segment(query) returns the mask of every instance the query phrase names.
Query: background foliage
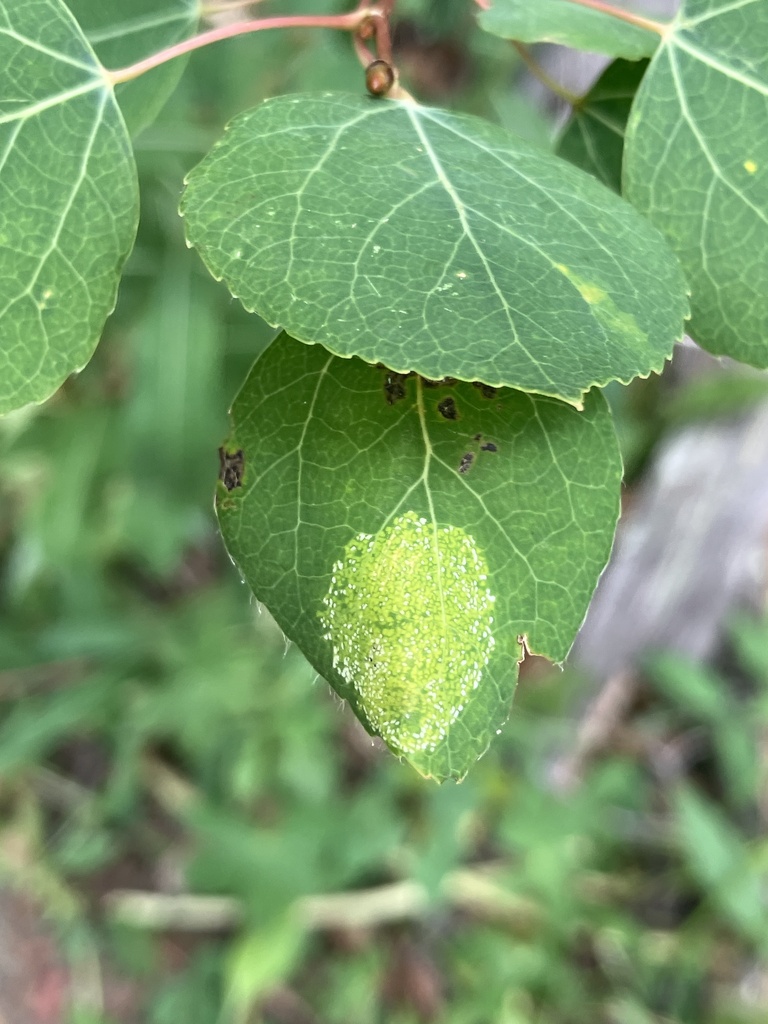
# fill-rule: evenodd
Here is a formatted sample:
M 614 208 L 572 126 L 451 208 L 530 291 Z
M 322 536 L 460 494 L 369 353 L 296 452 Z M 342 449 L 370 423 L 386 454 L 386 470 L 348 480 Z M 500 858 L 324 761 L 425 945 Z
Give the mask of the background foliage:
M 766 866 L 764 767 L 758 755 L 768 721 L 768 630 L 756 622 L 735 623 L 735 655 L 719 675 L 668 657 L 655 660 L 626 738 L 587 770 L 581 787 L 560 796 L 549 775 L 554 754 L 570 744 L 579 680 L 532 673 L 521 684 L 514 716 L 499 741 L 462 786 L 426 787 L 409 768 L 374 746 L 256 606 L 221 552 L 210 505 L 218 445 L 228 429 L 223 412 L 270 331 L 229 299 L 184 247 L 177 207 L 180 178 L 211 145 L 225 119 L 269 93 L 330 86 L 359 88 L 359 70 L 346 40 L 323 32 L 238 40 L 197 55 L 169 107 L 137 140 L 143 219 L 115 314 L 93 362 L 46 405 L 0 419 L 0 857 L 6 882 L 32 894 L 50 917 L 74 984 L 70 1019 L 79 1022 L 264 1022 L 508 1024 L 756 1024 L 766 1016 L 764 878 Z M 469 32 L 464 3 L 416 4 L 400 30 L 404 69 L 410 56 L 424 96 L 490 117 L 542 142 L 550 127 L 512 85 L 516 68 L 504 42 Z M 127 925 L 114 893 L 123 888 L 231 898 L 226 927 L 152 929 Z M 667 422 L 647 411 L 647 386 L 640 384 L 619 407 L 625 454 L 636 468 Z M 386 922 L 359 896 L 368 918 L 350 920 L 344 894 L 376 888 L 400 915 Z M 693 737 L 698 753 L 681 768 L 663 752 Z M 336 894 L 319 909 L 304 897 Z M 137 979 L 125 992 L 115 977 Z

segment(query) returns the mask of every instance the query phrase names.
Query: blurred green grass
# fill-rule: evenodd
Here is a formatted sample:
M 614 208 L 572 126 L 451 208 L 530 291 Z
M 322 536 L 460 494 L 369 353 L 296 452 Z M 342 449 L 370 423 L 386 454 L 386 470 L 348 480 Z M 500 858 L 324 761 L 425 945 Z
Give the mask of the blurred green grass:
M 138 143 L 143 206 L 139 241 L 95 361 L 48 403 L 0 421 L 0 865 L 7 880 L 32 892 L 57 925 L 71 965 L 100 956 L 140 980 L 140 1019 L 155 1024 L 223 1024 L 250 1021 L 337 1024 L 756 1024 L 768 1019 L 765 893 L 765 731 L 768 724 L 768 628 L 742 621 L 735 630 L 742 685 L 677 659 L 657 658 L 627 732 L 565 793 L 552 784 L 553 761 L 572 746 L 580 681 L 546 673 L 524 679 L 510 725 L 463 785 L 429 786 L 371 742 L 250 597 L 217 539 L 211 498 L 228 402 L 272 332 L 210 280 L 185 244 L 176 210 L 183 175 L 214 140 L 226 118 L 272 92 L 301 88 L 360 88 L 360 74 L 345 41 L 324 33 L 267 39 L 266 34 L 197 55 L 175 98 Z M 516 64 L 497 43 L 467 35 L 464 5 L 450 5 L 469 70 L 446 100 L 495 118 L 544 141 L 548 125 L 508 89 Z M 107 1004 L 75 990 L 72 1021 L 114 1022 Z M 447 8 L 415 2 L 403 5 L 428 40 Z M 661 769 L 660 750 L 692 740 L 694 752 L 672 778 Z M 142 924 L 118 892 L 126 888 L 161 894 Z M 640 429 L 630 399 L 621 409 L 631 450 Z M 212 918 L 218 896 L 229 897 L 223 926 Z M 651 433 L 664 429 L 655 411 Z

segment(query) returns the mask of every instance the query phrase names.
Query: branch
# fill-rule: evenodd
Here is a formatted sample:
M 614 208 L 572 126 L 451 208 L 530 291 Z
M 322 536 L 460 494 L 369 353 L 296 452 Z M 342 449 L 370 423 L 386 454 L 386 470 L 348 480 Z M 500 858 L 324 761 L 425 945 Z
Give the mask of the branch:
M 573 749 L 555 762 L 550 773 L 550 779 L 556 791 L 565 795 L 575 790 L 581 781 L 585 769 L 590 760 L 605 746 L 626 717 L 638 693 L 639 681 L 635 673 L 620 672 L 609 678 L 588 708 L 579 724 Z
M 230 930 L 240 925 L 244 917 L 242 907 L 234 898 L 223 896 L 161 893 L 130 890 L 114 890 L 104 897 L 105 906 L 111 917 L 122 924 L 154 931 L 213 931 Z
M 373 888 L 303 897 L 294 905 L 298 918 L 308 931 L 371 928 L 398 921 L 420 919 L 428 914 L 431 904 L 425 887 L 411 879 Z M 229 930 L 240 925 L 244 917 L 242 905 L 233 898 L 208 895 L 158 893 L 127 890 L 115 890 L 105 896 L 104 901 L 110 916 L 121 923 L 151 930 L 183 930 L 194 931 Z M 541 924 L 542 913 L 534 903 L 497 885 L 487 871 L 465 869 L 449 873 L 443 881 L 442 891 L 450 904 L 485 920 L 503 924 L 521 935 L 529 935 Z

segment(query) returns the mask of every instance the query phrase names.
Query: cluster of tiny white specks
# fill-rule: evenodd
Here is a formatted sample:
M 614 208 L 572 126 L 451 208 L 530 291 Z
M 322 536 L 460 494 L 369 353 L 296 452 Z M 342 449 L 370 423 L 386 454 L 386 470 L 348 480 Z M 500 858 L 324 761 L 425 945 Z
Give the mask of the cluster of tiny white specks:
M 321 616 L 326 638 L 333 644 L 333 665 L 345 681 L 355 689 L 367 718 L 383 739 L 406 754 L 434 750 L 464 708 L 468 696 L 478 686 L 493 651 L 493 595 L 488 586 L 488 567 L 473 538 L 456 526 L 437 527 L 412 511 L 400 516 L 375 536 L 360 534 L 347 544 L 343 558 L 333 566 L 331 583 Z

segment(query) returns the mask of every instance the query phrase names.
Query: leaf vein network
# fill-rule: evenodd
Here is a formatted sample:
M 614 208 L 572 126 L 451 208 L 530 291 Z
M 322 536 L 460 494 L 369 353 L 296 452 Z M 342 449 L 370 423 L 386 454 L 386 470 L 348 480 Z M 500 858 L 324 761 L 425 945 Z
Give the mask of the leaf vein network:
M 289 287 L 294 258 L 294 246 L 296 239 L 296 232 L 299 219 L 302 213 L 302 198 L 313 177 L 319 172 L 334 152 L 341 138 L 345 132 L 370 116 L 370 111 L 366 111 L 337 128 L 325 151 L 308 172 L 301 186 L 295 193 L 296 209 L 288 240 L 288 260 L 284 277 L 285 284 Z
M 736 0 L 731 4 L 720 7 L 715 10 L 704 13 L 697 17 L 692 19 L 680 16 L 678 25 L 683 28 L 696 26 L 713 19 L 743 8 L 751 6 L 756 3 L 763 3 L 765 0 Z
M 669 48 L 676 48 L 685 52 L 700 62 L 728 78 L 737 82 L 742 85 L 763 95 L 768 97 L 768 83 L 739 71 L 730 65 L 719 60 L 710 53 L 702 50 L 681 36 L 677 35 L 669 43 Z
M 671 50 L 669 56 L 671 70 L 679 103 L 682 118 L 690 128 L 702 152 L 710 166 L 714 175 L 755 214 L 768 225 L 768 214 L 756 204 L 751 201 L 725 174 L 711 150 L 704 135 L 700 130 L 690 110 L 685 94 L 679 66 Z
M 575 223 L 593 242 L 596 248 L 603 252 L 609 258 L 624 281 L 634 290 L 634 285 L 625 267 L 614 254 L 609 251 L 595 236 L 591 230 L 565 205 L 557 200 L 555 190 L 547 190 L 539 183 L 508 162 L 496 151 L 466 136 L 450 124 L 446 124 L 432 115 L 429 110 L 419 112 L 448 131 L 488 153 L 506 168 L 514 173 L 521 179 L 546 196 L 564 216 Z M 436 171 L 457 205 L 457 210 L 464 224 L 463 209 L 472 209 L 473 213 L 486 219 L 495 224 L 489 217 L 473 208 L 465 207 L 459 198 L 441 167 L 437 161 Z M 532 248 L 537 249 L 534 243 L 517 235 L 508 226 L 496 225 Z M 417 131 L 424 140 L 430 154 L 436 160 L 433 150 L 417 125 L 413 114 L 409 111 Z M 606 343 L 608 340 L 608 330 L 594 318 L 601 328 Z M 554 266 L 554 261 L 542 250 L 537 251 Z M 592 203 L 580 196 L 581 201 L 590 208 L 594 208 Z M 572 287 L 578 292 L 576 284 L 567 278 Z M 521 345 L 526 354 L 533 360 L 530 352 Z M 489 274 L 494 285 L 496 280 Z M 474 238 L 470 235 L 471 239 L 476 246 Z
M 11 29 L 0 28 L 0 34 L 8 37 L 18 42 L 23 46 L 59 61 L 85 71 L 94 72 L 94 65 L 77 59 L 59 51 L 54 50 L 37 41 L 24 36 Z
M 456 191 L 419 122 L 417 117 L 409 106 L 408 113 L 414 128 L 420 139 L 438 180 L 443 187 L 453 203 L 460 221 L 464 234 L 472 245 L 485 271 L 489 282 L 496 293 L 513 335 L 515 342 L 528 358 L 532 364 L 537 365 L 533 355 L 520 338 L 513 318 L 511 309 L 499 285 L 484 253 L 473 233 L 466 215 L 467 209 Z
M 84 150 L 82 159 L 78 174 L 72 185 L 69 196 L 63 207 L 56 226 L 51 235 L 49 244 L 39 258 L 36 269 L 31 276 L 28 284 L 22 292 L 11 298 L 0 313 L 0 317 L 4 316 L 8 309 L 18 301 L 31 293 L 48 259 L 57 247 L 64 225 L 85 178 L 90 158 L 101 123 L 107 98 L 107 93 L 102 95 L 100 105 Z M 40 370 L 45 353 L 40 356 L 41 361 L 36 372 Z

